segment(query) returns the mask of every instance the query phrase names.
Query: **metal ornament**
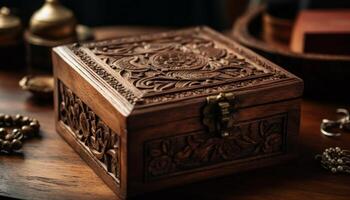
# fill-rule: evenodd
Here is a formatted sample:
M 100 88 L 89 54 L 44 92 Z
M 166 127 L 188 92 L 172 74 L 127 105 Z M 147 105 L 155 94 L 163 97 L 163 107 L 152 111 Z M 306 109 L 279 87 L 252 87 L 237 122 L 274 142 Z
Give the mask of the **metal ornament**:
M 328 131 L 331 128 L 338 128 L 340 129 L 349 131 L 350 129 L 350 118 L 349 111 L 345 109 L 341 108 L 340 108 L 335 111 L 343 116 L 338 119 L 339 120 L 334 120 L 324 119 L 322 120 L 320 128 L 321 133 L 327 136 L 333 137 L 336 136 L 340 136 L 341 134 L 340 132 L 336 132 L 336 133 Z
M 17 44 L 20 40 L 22 29 L 20 18 L 11 14 L 10 9 L 6 7 L 2 7 L 0 10 L 0 46 Z
M 49 98 L 53 96 L 54 84 L 54 79 L 52 76 L 44 75 L 37 75 L 35 76 L 26 76 L 22 78 L 19 82 L 19 86 L 24 90 L 30 91 L 35 97 L 40 98 Z
M 233 93 L 229 92 L 230 93 L 221 93 L 217 95 L 209 96 L 207 98 L 207 103 L 203 110 L 203 123 L 208 129 L 210 133 L 217 133 L 223 137 L 227 137 L 231 135 L 229 130 L 233 125 L 230 121 L 232 114 L 234 111 L 234 106 L 235 96 Z
M 329 170 L 333 173 L 349 173 L 350 175 L 350 151 L 348 150 L 343 150 L 338 147 L 334 147 L 336 148 L 328 148 L 321 154 L 315 155 L 315 159 L 320 161 L 321 166 L 325 169 Z
M 0 112 L 0 152 L 11 153 L 20 149 L 21 149 L 24 140 L 34 137 L 39 132 L 40 126 L 38 120 L 17 114 L 18 115 L 13 116 L 2 114 Z M 15 127 L 11 131 L 9 129 Z
M 65 39 L 71 37 L 75 38 L 76 34 L 75 27 L 76 29 L 76 20 L 72 11 L 61 5 L 58 0 L 46 0 L 43 6 L 37 11 L 33 14 L 30 20 L 29 25 L 29 29 L 32 34 L 40 38 L 52 40 L 58 40 Z

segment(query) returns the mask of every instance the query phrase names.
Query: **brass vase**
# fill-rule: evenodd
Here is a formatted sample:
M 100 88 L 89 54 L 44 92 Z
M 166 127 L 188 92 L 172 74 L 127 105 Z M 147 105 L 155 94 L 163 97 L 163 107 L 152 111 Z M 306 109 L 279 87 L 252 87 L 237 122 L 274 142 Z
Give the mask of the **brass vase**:
M 6 7 L 2 7 L 0 10 L 0 69 L 5 68 L 17 68 L 24 65 L 24 49 L 22 37 L 22 27 L 20 19 L 16 15 L 12 15 L 10 9 Z

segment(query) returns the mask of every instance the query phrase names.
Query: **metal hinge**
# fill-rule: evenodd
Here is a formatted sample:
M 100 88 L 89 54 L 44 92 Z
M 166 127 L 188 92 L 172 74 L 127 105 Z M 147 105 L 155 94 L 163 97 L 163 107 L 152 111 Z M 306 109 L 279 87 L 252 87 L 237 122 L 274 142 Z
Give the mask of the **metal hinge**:
M 233 125 L 231 120 L 233 115 L 232 115 L 234 111 L 234 107 L 235 95 L 232 93 L 220 93 L 220 94 L 207 97 L 207 103 L 203 110 L 203 124 L 207 127 L 209 132 L 212 133 L 216 133 L 222 136 L 223 137 L 227 137 L 230 135 L 229 130 Z

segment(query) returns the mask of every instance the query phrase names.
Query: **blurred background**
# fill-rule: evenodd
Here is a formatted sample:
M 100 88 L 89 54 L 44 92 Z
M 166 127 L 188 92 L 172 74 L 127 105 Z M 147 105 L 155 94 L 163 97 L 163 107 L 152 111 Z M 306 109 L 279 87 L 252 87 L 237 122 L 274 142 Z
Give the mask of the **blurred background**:
M 190 26 L 202 24 L 208 25 L 216 29 L 221 30 L 229 28 L 232 24 L 233 19 L 243 12 L 246 5 L 250 2 L 247 0 L 175 0 L 171 1 L 167 0 L 152 0 L 148 1 L 142 0 L 61 0 L 61 3 L 72 10 L 80 23 L 91 26 L 124 25 L 140 25 L 163 26 L 171 27 L 178 26 Z M 13 12 L 20 16 L 24 21 L 28 21 L 33 12 L 39 8 L 43 4 L 43 0 L 2 0 L 0 4 L 1 6 L 5 5 L 13 9 Z
M 217 30 L 224 30 L 230 28 L 237 17 L 242 14 L 249 5 L 251 6 L 268 2 L 273 10 L 274 4 L 285 4 L 284 9 L 277 11 L 282 15 L 287 14 L 295 9 L 314 8 L 328 8 L 335 7 L 344 8 L 350 6 L 350 0 L 337 0 L 333 1 L 325 0 L 272 0 L 268 1 L 254 0 L 160 0 L 65 0 L 61 0 L 61 3 L 73 11 L 76 17 L 80 23 L 90 26 L 127 25 L 162 26 L 172 27 L 202 25 L 207 25 Z M 23 22 L 28 22 L 30 17 L 36 10 L 42 6 L 44 0 L 1 0 L 0 6 L 8 6 L 16 15 L 20 16 Z
M 350 96 L 345 93 L 339 85 L 347 84 L 350 77 L 350 0 L 196 0 L 62 0 L 58 1 L 68 10 L 67 20 L 62 21 L 58 18 L 51 18 L 42 8 L 51 3 L 41 0 L 1 0 L 0 7 L 7 6 L 13 16 L 9 17 L 6 9 L 1 13 L 3 19 L 14 22 L 14 17 L 19 18 L 20 22 L 17 27 L 0 27 L 0 56 L 1 60 L 0 67 L 14 69 L 15 64 L 23 69 L 27 68 L 28 74 L 45 73 L 52 74 L 51 61 L 51 48 L 63 44 L 94 39 L 102 39 L 130 34 L 149 33 L 184 27 L 200 25 L 206 25 L 224 34 L 232 39 L 274 62 L 302 78 L 305 82 L 305 95 L 321 98 Z M 41 12 L 48 19 L 33 18 L 33 13 Z M 68 27 L 70 31 L 69 35 L 59 35 L 58 33 Z M 15 55 L 23 59 L 6 59 Z M 35 25 L 41 23 L 45 24 L 43 28 Z M 10 45 L 8 37 L 13 41 Z M 50 23 L 44 22 L 49 19 Z M 81 25 L 85 25 L 82 30 Z M 324 88 L 333 88 L 330 90 Z

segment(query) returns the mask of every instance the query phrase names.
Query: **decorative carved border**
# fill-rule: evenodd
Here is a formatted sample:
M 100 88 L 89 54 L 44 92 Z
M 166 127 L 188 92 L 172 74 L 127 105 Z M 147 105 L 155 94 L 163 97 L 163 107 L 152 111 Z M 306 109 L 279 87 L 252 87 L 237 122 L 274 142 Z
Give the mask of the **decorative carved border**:
M 120 137 L 107 126 L 85 103 L 60 81 L 58 81 L 59 93 L 59 120 L 63 122 L 70 130 L 73 135 L 90 154 L 90 156 L 94 157 L 116 182 L 120 184 L 120 173 L 121 169 L 120 156 L 121 152 L 120 145 Z
M 85 52 L 80 48 L 76 46 L 73 45 L 71 49 L 75 55 L 79 57 L 86 65 L 105 81 L 120 94 L 131 104 L 135 104 L 138 99 L 134 94 L 133 92 L 129 90 L 122 84 L 112 75 L 109 73 L 94 60 Z
M 285 151 L 287 114 L 280 114 L 263 119 L 241 123 L 236 125 L 230 132 L 230 137 L 224 138 L 217 135 L 212 135 L 208 133 L 198 132 L 178 136 L 174 136 L 152 140 L 144 143 L 144 168 L 145 180 L 149 181 L 167 177 L 173 175 L 181 174 L 207 166 L 222 163 L 228 163 L 232 161 L 238 161 L 245 158 L 259 157 L 264 156 L 269 156 L 283 153 Z
M 233 90 L 263 83 L 290 78 L 289 74 L 279 69 L 269 62 L 265 62 L 262 58 L 244 49 L 234 42 L 230 41 L 222 36 L 206 28 L 200 28 L 196 28 L 180 31 L 175 31 L 157 34 L 146 35 L 118 38 L 120 39 L 109 40 L 87 43 L 81 45 L 77 44 L 72 45 L 69 47 L 72 51 L 85 65 L 91 69 L 111 86 L 127 100 L 130 104 L 149 105 L 170 102 L 196 96 L 208 95 L 224 91 Z M 260 67 L 263 68 L 273 75 L 270 76 L 250 79 L 213 86 L 200 88 L 184 91 L 172 92 L 151 96 L 137 97 L 130 88 L 126 87 L 111 74 L 104 70 L 102 66 L 95 60 L 84 51 L 84 49 L 92 48 L 97 46 L 112 45 L 116 45 L 126 43 L 130 43 L 143 41 L 147 41 L 155 39 L 173 37 L 179 35 L 194 35 L 209 38 L 215 43 L 229 47 L 228 49 L 234 53 L 250 60 Z

